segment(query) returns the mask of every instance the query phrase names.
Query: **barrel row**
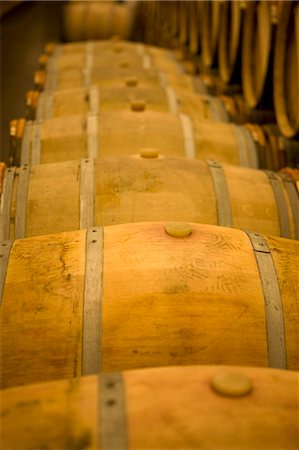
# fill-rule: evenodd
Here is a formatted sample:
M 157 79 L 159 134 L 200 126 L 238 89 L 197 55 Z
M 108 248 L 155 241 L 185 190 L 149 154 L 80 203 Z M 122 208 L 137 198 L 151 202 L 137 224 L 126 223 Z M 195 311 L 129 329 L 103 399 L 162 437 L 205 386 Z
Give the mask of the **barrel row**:
M 110 225 L 118 223 L 159 220 L 195 222 L 255 230 L 260 233 L 299 239 L 299 204 L 295 185 L 287 174 L 234 167 L 220 164 L 212 160 L 201 161 L 164 157 L 153 149 L 145 149 L 140 154 L 124 157 L 105 158 L 96 160 L 86 159 L 75 161 L 29 166 L 24 165 L 20 168 L 8 168 L 2 174 L 3 193 L 1 197 L 0 210 L 1 240 L 15 239 L 69 230 L 85 229 L 97 225 Z
M 212 67 L 217 67 L 220 79 L 225 83 L 242 82 L 242 91 L 249 108 L 266 105 L 271 107 L 273 100 L 277 122 L 283 135 L 287 137 L 298 136 L 299 128 L 298 106 L 299 102 L 298 62 L 298 28 L 299 6 L 297 1 L 272 2 L 262 1 L 253 2 L 249 1 L 207 1 L 205 2 L 144 2 L 140 3 L 140 38 L 146 42 L 158 45 L 167 45 L 180 49 L 183 58 L 193 65 L 193 71 L 200 70 L 210 71 Z
M 297 443 L 296 424 L 298 373 L 259 368 L 203 367 L 192 366 L 136 370 L 127 372 L 84 377 L 70 381 L 60 381 L 6 390 L 0 394 L 3 413 L 2 447 L 8 450 L 19 448 L 21 435 L 23 448 L 102 448 L 132 449 L 181 448 L 199 449 L 210 448 L 248 449 L 295 450 Z
M 108 226 L 3 242 L 1 249 L 1 288 L 2 294 L 1 315 L 1 387 L 5 388 L 24 384 L 96 373 L 100 370 L 107 372 L 149 367 L 194 364 L 221 364 L 259 366 L 298 370 L 298 326 L 296 306 L 298 299 L 298 241 L 261 235 L 229 228 L 197 224 L 183 225 L 170 222 L 146 222 Z

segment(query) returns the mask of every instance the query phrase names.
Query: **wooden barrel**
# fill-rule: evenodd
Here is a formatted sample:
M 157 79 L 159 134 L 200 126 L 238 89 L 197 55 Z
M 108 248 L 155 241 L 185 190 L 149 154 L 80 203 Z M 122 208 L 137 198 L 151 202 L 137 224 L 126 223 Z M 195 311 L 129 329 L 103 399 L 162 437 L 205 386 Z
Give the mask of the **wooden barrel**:
M 63 32 L 65 41 L 78 41 L 88 39 L 106 39 L 116 34 L 124 39 L 129 39 L 131 35 L 134 21 L 135 7 L 135 2 L 124 2 L 100 1 L 72 1 L 64 5 L 63 18 Z
M 272 107 L 272 74 L 273 70 L 272 59 L 273 43 L 276 25 L 273 22 L 271 11 L 273 2 L 263 1 L 257 2 L 247 2 L 244 18 L 243 33 L 242 58 L 242 80 L 243 94 L 247 105 L 251 108 L 257 107 L 267 96 L 267 104 Z
M 191 55 L 195 55 L 200 54 L 201 49 L 200 45 L 201 41 L 201 21 L 203 20 L 202 11 L 202 2 L 194 1 L 190 1 L 189 20 L 189 28 L 188 26 L 189 34 L 189 43 L 188 48 Z
M 274 54 L 274 70 L 273 74 L 274 92 L 274 102 L 276 117 L 281 133 L 287 137 L 292 137 L 298 135 L 299 131 L 299 37 L 299 7 L 298 2 L 282 2 L 282 8 L 276 36 Z
M 128 155 L 138 153 L 142 147 L 158 148 L 162 155 L 185 156 L 191 159 L 214 159 L 222 163 L 232 164 L 256 168 L 258 164 L 256 149 L 252 137 L 246 128 L 237 126 L 233 124 L 217 123 L 200 120 L 191 120 L 189 116 L 185 114 L 176 115 L 164 112 L 137 109 L 131 105 L 130 111 L 102 112 L 97 115 L 91 114 L 87 116 L 79 115 L 60 117 L 34 122 L 27 122 L 21 147 L 21 156 L 14 155 L 15 165 L 48 163 L 84 158 L 94 158 L 98 156 Z
M 87 228 L 96 225 L 110 225 L 129 222 L 161 220 L 175 221 L 179 220 L 243 228 L 261 233 L 299 239 L 299 203 L 295 188 L 288 176 L 282 180 L 272 172 L 265 172 L 233 166 L 222 166 L 218 163 L 161 157 L 152 150 L 143 150 L 139 156 L 107 158 L 95 161 L 86 160 L 47 164 L 32 167 L 28 170 L 8 168 L 4 176 L 4 190 L 0 212 L 0 240 L 12 239 Z M 23 180 L 27 176 L 25 191 Z M 85 205 L 90 205 L 88 214 Z
M 4 162 L 0 162 L 0 195 L 2 194 L 3 190 L 3 183 L 5 175 L 6 168 L 6 164 Z
M 201 61 L 203 69 L 209 69 L 215 64 L 217 51 L 219 32 L 220 10 L 220 1 L 216 0 L 212 2 L 208 0 L 203 0 L 202 5 L 202 14 L 203 20 L 201 24 L 202 25 L 201 36 Z
M 218 57 L 219 76 L 224 83 L 229 83 L 233 81 L 240 82 L 240 63 L 241 41 L 241 35 L 243 14 L 240 1 L 224 1 L 221 7 L 219 30 Z
M 224 105 L 220 99 L 210 96 L 202 96 L 188 91 L 184 89 L 172 89 L 169 85 L 165 87 L 153 87 L 143 88 L 138 86 L 109 87 L 101 88 L 95 85 L 88 88 L 80 88 L 65 90 L 59 90 L 52 93 L 40 93 L 37 91 L 30 91 L 27 96 L 27 102 L 30 111 L 29 120 L 41 120 L 70 115 L 94 113 L 109 111 L 127 110 L 131 107 L 139 109 L 145 108 L 152 111 L 161 111 L 175 113 L 185 113 L 197 120 L 203 119 L 218 122 L 228 122 L 229 118 Z M 131 82 L 136 81 L 132 79 Z
M 209 225 L 156 222 L 145 222 L 55 234 L 5 242 L 1 246 L 1 260 L 4 283 L 1 310 L 1 385 L 6 388 L 18 385 L 95 373 L 100 369 L 105 372 L 149 367 L 194 364 L 218 364 L 264 366 L 298 370 L 299 353 L 298 336 L 298 282 L 299 242 L 276 237 L 267 237 L 234 229 Z
M 95 376 L 89 376 L 70 381 L 65 380 L 6 390 L 2 392 L 2 446 L 7 450 L 19 448 L 56 448 L 68 450 L 87 448 L 100 449 L 110 448 L 143 449 L 215 449 L 280 450 L 294 450 L 298 442 L 298 407 L 297 392 L 299 380 L 297 372 L 257 368 L 218 366 L 189 366 L 185 367 L 155 368 Z M 112 446 L 117 439 L 117 447 Z

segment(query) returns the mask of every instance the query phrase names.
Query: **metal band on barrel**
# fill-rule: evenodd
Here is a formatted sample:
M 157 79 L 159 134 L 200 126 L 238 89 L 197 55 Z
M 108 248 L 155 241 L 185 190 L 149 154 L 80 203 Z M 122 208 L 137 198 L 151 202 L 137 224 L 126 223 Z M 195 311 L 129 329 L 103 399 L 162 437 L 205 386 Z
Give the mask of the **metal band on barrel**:
M 287 369 L 287 364 L 284 323 L 283 310 L 281 296 L 275 268 L 269 247 L 264 237 L 256 233 L 246 231 L 254 250 L 259 272 L 264 296 L 265 312 L 267 336 L 268 362 L 269 367 L 274 368 Z
M 26 122 L 24 133 L 21 146 L 21 158 L 20 165 L 22 166 L 30 163 L 30 149 L 32 132 L 33 126 L 33 122 L 31 121 L 27 121 L 29 122 Z
M 91 114 L 95 114 L 95 115 L 99 113 L 100 97 L 99 88 L 96 86 L 91 86 L 88 91 L 89 105 L 89 111 Z
M 152 61 L 150 55 L 149 55 L 145 53 L 142 56 L 142 61 L 143 69 L 146 70 L 150 70 L 152 67 Z
M 20 168 L 18 185 L 17 192 L 16 214 L 15 217 L 15 239 L 25 238 L 26 233 L 26 224 L 27 206 L 27 202 L 29 182 L 30 170 L 29 166 L 25 165 Z
M 229 121 L 229 117 L 227 112 L 221 100 L 218 98 L 210 96 L 209 99 L 209 104 L 211 115 L 212 120 L 216 121 L 217 122 L 221 122 L 228 123 Z
M 87 119 L 87 142 L 88 158 L 91 159 L 97 158 L 98 154 L 98 116 L 93 114 L 89 113 Z
M 93 67 L 94 59 L 94 44 L 91 40 L 89 43 L 88 41 L 86 45 L 85 58 L 85 66 L 84 70 L 85 82 L 85 86 L 89 86 L 91 82 L 91 72 Z
M 31 164 L 33 165 L 40 164 L 40 160 L 41 140 L 41 131 L 42 121 L 37 121 L 33 122 L 33 134 L 32 141 L 31 160 Z
M 168 85 L 168 80 L 166 75 L 163 71 L 159 71 L 158 75 L 159 79 L 160 86 L 163 88 L 166 88 Z
M 290 225 L 287 205 L 283 190 L 283 187 L 280 179 L 278 175 L 273 172 L 269 171 L 264 171 L 267 175 L 274 194 L 275 199 L 279 218 L 280 226 L 280 233 L 282 237 L 289 238 L 291 237 L 290 230 Z
M 181 113 L 179 116 L 181 122 L 184 140 L 184 143 L 185 155 L 187 158 L 194 159 L 196 156 L 196 151 L 194 139 L 193 128 L 192 122 L 189 116 Z
M 222 167 L 218 162 L 211 160 L 207 161 L 212 178 L 215 193 L 217 209 L 218 225 L 220 226 L 233 227 L 232 216 L 231 205 L 228 188 L 224 172 Z
M 94 225 L 94 160 L 82 159 L 80 165 L 80 229 L 88 229 Z
M 242 126 L 238 126 L 234 124 L 231 124 L 235 137 L 237 144 L 239 157 L 240 165 L 244 167 L 258 168 L 258 157 L 256 148 L 254 143 L 248 130 Z
M 118 373 L 102 373 L 100 376 L 100 425 L 99 423 L 100 436 L 99 441 L 101 450 L 127 450 L 128 446 L 127 425 L 126 418 L 125 389 L 122 374 Z
M 83 333 L 82 364 L 82 375 L 89 375 L 99 373 L 101 364 L 101 311 L 103 275 L 103 227 L 95 227 L 88 230 L 86 234 L 86 248 L 85 271 L 84 302 Z
M 279 175 L 283 181 L 288 195 L 292 210 L 294 223 L 295 227 L 295 239 L 299 240 L 299 200 L 298 193 L 293 181 L 292 180 L 288 175 L 284 174 L 279 174 Z
M 0 242 L 0 307 L 2 303 L 3 292 L 4 288 L 7 269 L 10 253 L 13 243 L 12 241 L 6 240 Z
M 52 92 L 56 89 L 57 85 L 59 69 L 58 66 L 58 61 L 60 56 L 63 51 L 63 46 L 57 45 L 54 51 L 47 64 L 47 71 L 46 76 L 45 89 L 44 89 L 47 93 Z
M 170 87 L 168 86 L 164 88 L 166 93 L 169 110 L 171 113 L 176 114 L 177 114 L 178 110 L 177 103 L 177 99 L 174 90 Z
M 7 168 L 5 172 L 3 183 L 3 191 L 1 196 L 0 211 L 0 223 L 1 227 L 0 234 L 0 241 L 4 241 L 9 239 L 10 235 L 10 213 L 12 196 L 14 180 L 15 172 L 16 169 L 14 168 Z
M 55 94 L 46 94 L 44 98 L 44 119 L 48 119 L 53 117 L 53 95 Z
M 44 105 L 45 99 L 44 101 L 45 95 L 42 91 L 39 95 L 37 104 L 36 113 L 36 120 L 42 120 L 45 118 L 44 115 Z
M 202 80 L 198 77 L 192 77 L 192 84 L 194 92 L 201 95 L 208 96 L 209 94 L 207 87 L 205 85 Z

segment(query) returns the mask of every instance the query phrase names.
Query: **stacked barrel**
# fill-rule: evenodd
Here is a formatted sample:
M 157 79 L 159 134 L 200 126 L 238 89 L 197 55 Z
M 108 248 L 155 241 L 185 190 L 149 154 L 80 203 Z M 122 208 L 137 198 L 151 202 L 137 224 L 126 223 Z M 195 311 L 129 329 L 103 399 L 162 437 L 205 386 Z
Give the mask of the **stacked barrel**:
M 187 42 L 196 49 L 196 2 L 148 2 L 138 11 L 152 21 L 142 38 L 146 41 L 154 37 L 175 51 L 146 43 L 123 41 L 115 37 L 108 40 L 47 45 L 34 78 L 35 88 L 27 94 L 28 118 L 11 121 L 11 164 L 0 166 L 1 196 L 0 221 L 1 367 L 2 445 L 3 449 L 185 449 L 297 449 L 298 440 L 298 376 L 299 360 L 298 323 L 299 203 L 296 185 L 288 174 L 277 171 L 291 161 L 290 153 L 273 145 L 274 137 L 261 143 L 265 132 L 260 124 L 234 123 L 228 105 L 235 105 L 235 99 L 226 95 L 211 95 L 206 83 L 207 73 L 196 75 L 189 69 L 197 62 L 188 53 Z M 180 41 L 173 43 L 167 16 L 180 23 Z M 188 16 L 185 4 L 192 10 L 193 38 L 183 39 Z M 297 141 L 282 137 L 294 149 Z

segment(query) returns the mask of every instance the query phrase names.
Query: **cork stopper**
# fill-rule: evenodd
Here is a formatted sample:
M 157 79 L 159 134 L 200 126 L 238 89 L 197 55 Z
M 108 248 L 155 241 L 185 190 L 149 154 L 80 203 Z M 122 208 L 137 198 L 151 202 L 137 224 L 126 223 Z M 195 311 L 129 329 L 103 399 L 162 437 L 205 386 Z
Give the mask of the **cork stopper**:
M 50 42 L 46 44 L 44 49 L 44 53 L 48 55 L 51 55 L 54 51 L 55 47 L 55 43 L 54 42 Z
M 251 392 L 252 388 L 252 382 L 250 378 L 245 374 L 234 372 L 221 372 L 216 375 L 211 379 L 210 384 L 212 389 L 218 394 L 229 397 L 242 397 L 247 395 Z
M 188 223 L 178 222 L 170 222 L 165 225 L 165 230 L 167 234 L 173 237 L 177 237 L 181 238 L 189 236 L 192 232 L 192 228 Z
M 39 66 L 42 69 L 46 67 L 44 66 L 46 66 L 49 59 L 49 56 L 46 54 L 42 54 L 39 58 L 38 62 Z
M 44 70 L 37 70 L 34 74 L 34 82 L 35 88 L 39 90 L 43 90 L 45 85 L 46 78 L 46 74 Z
M 155 148 L 145 148 L 140 150 L 140 156 L 143 158 L 154 159 L 159 157 L 159 149 Z
M 134 87 L 138 85 L 138 78 L 133 76 L 126 78 L 125 83 L 127 86 Z
M 26 93 L 26 99 L 27 115 L 27 119 L 29 120 L 33 120 L 35 119 L 37 106 L 40 93 L 39 91 L 35 90 L 31 90 Z
M 145 111 L 146 107 L 146 103 L 145 101 L 140 99 L 141 100 L 132 100 L 130 104 L 131 110 L 135 112 L 141 112 Z

